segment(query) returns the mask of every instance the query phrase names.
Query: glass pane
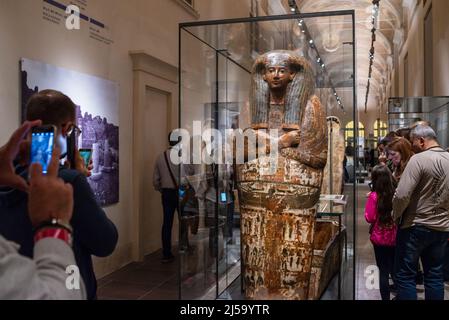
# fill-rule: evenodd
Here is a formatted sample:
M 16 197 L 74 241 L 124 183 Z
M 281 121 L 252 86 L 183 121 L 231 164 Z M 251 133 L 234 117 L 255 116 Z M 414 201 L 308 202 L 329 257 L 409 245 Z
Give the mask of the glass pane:
M 317 236 L 315 242 L 310 242 L 312 266 L 309 299 L 353 299 L 354 246 L 355 180 L 357 155 L 354 147 L 350 148 L 344 136 L 346 123 L 354 120 L 354 75 L 353 20 L 351 15 L 313 16 L 292 16 L 288 19 L 272 17 L 273 20 L 249 19 L 243 22 L 186 25 L 181 28 L 181 94 L 180 125 L 192 134 L 196 130 L 193 121 L 200 121 L 202 128 L 216 128 L 220 134 L 214 141 L 223 141 L 225 145 L 218 148 L 226 154 L 234 155 L 230 150 L 235 137 L 229 136 L 226 131 L 232 129 L 247 129 L 251 127 L 250 97 L 253 65 L 258 56 L 272 50 L 290 50 L 305 58 L 311 65 L 315 81 L 315 93 L 327 115 L 329 136 L 327 168 L 323 171 L 324 179 L 321 195 L 341 195 L 343 203 L 317 213 L 313 223 Z M 210 197 L 203 201 L 202 188 L 194 188 L 199 200 L 199 227 L 196 235 L 189 232 L 189 241 L 197 246 L 198 250 L 186 255 L 181 261 L 181 298 L 186 299 L 209 298 L 242 299 L 248 294 L 247 283 L 258 285 L 266 281 L 256 272 L 245 278 L 242 274 L 246 261 L 251 267 L 262 265 L 261 259 L 269 252 L 267 245 L 255 246 L 247 241 L 259 241 L 269 229 L 250 220 L 242 221 L 242 200 L 248 213 L 248 201 L 242 198 L 242 186 L 236 176 L 240 167 L 227 164 L 197 165 L 198 179 L 209 191 Z M 251 205 L 257 210 L 268 210 L 263 188 L 252 195 Z M 282 233 L 282 228 L 276 232 L 277 242 L 285 241 L 289 232 Z M 285 261 L 284 269 L 287 275 L 291 261 Z M 357 128 L 351 128 L 353 138 Z M 246 238 L 241 241 L 242 231 Z M 352 161 L 352 166 L 343 165 Z M 211 219 L 207 224 L 201 221 Z M 306 261 L 298 259 L 299 263 Z
M 215 173 L 210 166 L 203 165 L 201 159 L 197 159 L 204 147 L 201 142 L 202 130 L 209 129 L 216 125 L 214 121 L 215 111 L 215 104 L 210 103 L 216 100 L 217 66 L 217 55 L 215 50 L 206 44 L 200 42 L 189 34 L 183 32 L 181 38 L 181 100 L 180 127 L 189 133 L 192 150 L 188 147 L 190 164 L 184 166 L 185 177 L 189 186 L 194 191 L 185 204 L 181 214 L 180 233 L 180 293 L 181 299 L 200 299 L 205 298 L 214 299 L 216 294 L 215 287 L 217 276 L 217 227 L 216 218 L 218 214 L 218 210 L 214 188 L 215 180 Z
M 235 204 L 236 194 L 232 162 L 227 164 L 206 164 L 201 158 L 207 147 L 203 145 L 200 152 L 200 164 L 190 165 L 191 169 L 189 174 L 194 173 L 195 177 L 188 177 L 195 183 L 191 183 L 197 201 L 199 221 L 197 233 L 187 232 L 192 249 L 181 253 L 181 283 L 180 287 L 182 299 L 216 299 L 240 274 L 240 231 L 238 209 Z M 200 135 L 210 137 L 206 129 L 217 129 L 223 141 L 222 156 L 225 157 L 229 142 L 225 130 L 249 127 L 248 106 L 250 78 L 248 71 L 229 59 L 225 52 L 211 49 L 211 47 L 197 39 L 188 32 L 182 31 L 182 75 L 180 127 L 187 130 L 195 142 Z M 191 157 L 195 157 L 194 152 L 198 150 L 193 146 Z
M 401 128 L 409 127 L 418 121 L 428 121 L 431 125 L 437 134 L 439 142 L 443 147 L 449 147 L 449 137 L 448 128 L 449 114 L 447 106 L 449 105 L 449 97 L 410 97 L 404 98 L 389 98 L 389 131 L 395 131 Z

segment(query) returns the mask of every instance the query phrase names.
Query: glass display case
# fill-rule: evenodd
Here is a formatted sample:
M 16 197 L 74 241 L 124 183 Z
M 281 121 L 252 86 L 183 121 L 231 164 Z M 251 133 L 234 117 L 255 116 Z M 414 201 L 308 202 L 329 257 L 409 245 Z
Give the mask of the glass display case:
M 247 18 L 227 20 L 184 23 L 179 26 L 179 88 L 180 92 L 179 123 L 182 151 L 181 178 L 179 182 L 187 191 L 188 197 L 180 197 L 181 210 L 179 240 L 180 255 L 179 276 L 180 299 L 245 299 L 248 281 L 264 281 L 264 279 L 244 279 L 245 261 L 249 261 L 248 253 L 244 247 L 242 214 L 243 202 L 247 205 L 237 177 L 239 169 L 236 153 L 239 149 L 235 142 L 236 135 L 253 126 L 251 105 L 253 66 L 259 56 L 273 50 L 288 50 L 307 61 L 313 73 L 314 93 L 319 99 L 327 117 L 328 147 L 327 166 L 322 170 L 321 201 L 333 202 L 330 206 L 323 207 L 323 203 L 318 204 L 314 212 L 315 240 L 314 256 L 308 292 L 308 299 L 355 299 L 355 234 L 356 182 L 347 182 L 344 164 L 346 157 L 357 160 L 357 154 L 345 154 L 345 150 L 342 123 L 356 120 L 355 92 L 354 11 L 333 12 Z M 339 34 L 340 41 L 330 51 L 321 32 L 331 29 Z M 266 254 L 264 247 L 250 253 L 255 260 Z M 255 205 L 263 206 L 262 202 L 271 200 L 259 197 Z M 326 270 L 330 260 L 337 268 Z M 282 226 L 278 233 L 279 241 L 283 237 Z M 324 194 L 335 198 L 327 200 Z M 260 229 L 261 236 L 267 231 Z M 316 255 L 319 250 L 322 258 Z
M 446 149 L 449 145 L 449 133 L 448 129 L 449 113 L 448 109 L 449 103 L 449 97 L 395 97 L 389 99 L 389 111 L 388 109 L 389 127 L 389 131 L 395 131 L 402 128 L 407 128 L 417 121 L 428 121 L 431 125 L 437 134 L 439 142 Z

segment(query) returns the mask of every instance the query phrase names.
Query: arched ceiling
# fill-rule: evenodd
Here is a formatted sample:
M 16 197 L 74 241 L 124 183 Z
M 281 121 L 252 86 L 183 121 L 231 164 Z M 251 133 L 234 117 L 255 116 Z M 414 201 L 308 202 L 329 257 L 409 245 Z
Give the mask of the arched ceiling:
M 369 51 L 371 47 L 372 29 L 371 17 L 373 5 L 371 0 L 295 0 L 301 13 L 321 12 L 343 10 L 355 10 L 356 58 L 356 80 L 358 100 L 357 104 L 359 111 L 363 111 L 365 106 L 366 87 L 368 82 L 369 62 Z M 379 6 L 380 10 L 376 30 L 375 55 L 368 102 L 368 111 L 379 109 L 378 102 L 385 98 L 388 80 L 392 67 L 391 63 L 394 50 L 394 39 L 395 31 L 400 29 L 402 24 L 402 0 L 381 0 Z M 351 78 L 353 71 L 349 64 L 347 56 L 340 54 L 324 54 L 327 71 L 331 78 L 335 78 L 334 84 L 338 87 L 338 83 L 342 83 Z M 315 37 L 315 42 L 323 40 L 327 35 L 323 25 L 314 25 L 306 26 L 312 30 Z M 340 39 L 352 38 L 352 30 L 346 28 L 340 31 Z M 284 7 L 288 9 L 288 0 L 283 1 Z M 346 36 L 341 35 L 346 32 Z

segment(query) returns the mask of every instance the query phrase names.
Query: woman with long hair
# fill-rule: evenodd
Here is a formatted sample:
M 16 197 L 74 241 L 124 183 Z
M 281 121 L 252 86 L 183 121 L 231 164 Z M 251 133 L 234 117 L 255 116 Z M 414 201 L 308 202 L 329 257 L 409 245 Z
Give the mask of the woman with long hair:
M 388 157 L 392 162 L 394 170 L 393 171 L 393 176 L 397 183 L 398 183 L 403 172 L 411 157 L 414 155 L 411 144 L 406 138 L 402 137 L 396 137 L 387 145 Z
M 392 174 L 386 165 L 378 165 L 373 168 L 372 175 L 372 192 L 369 194 L 365 209 L 365 218 L 367 222 L 371 224 L 370 233 L 370 239 L 373 245 L 377 265 L 379 269 L 379 283 L 382 300 L 390 300 L 389 276 L 393 274 L 397 228 L 392 216 L 392 200 L 395 189 Z
M 397 132 L 391 131 L 380 141 L 377 148 L 378 148 L 378 163 L 381 164 L 387 165 L 391 170 L 392 168 L 391 160 L 388 159 L 387 151 L 387 147 L 389 143 L 393 141 L 393 139 L 397 138 L 399 134 L 395 133 Z

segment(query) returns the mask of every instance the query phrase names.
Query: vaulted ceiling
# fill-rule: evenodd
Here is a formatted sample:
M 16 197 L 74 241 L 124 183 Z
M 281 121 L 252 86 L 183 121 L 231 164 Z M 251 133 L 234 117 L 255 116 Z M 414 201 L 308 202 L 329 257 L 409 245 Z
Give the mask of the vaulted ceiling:
M 395 39 L 400 33 L 402 24 L 403 6 L 403 0 L 380 0 L 378 22 L 376 26 L 376 34 L 374 62 L 370 83 L 370 87 L 368 103 L 368 111 L 378 110 L 380 105 L 386 100 L 389 77 L 393 68 Z M 369 66 L 370 59 L 369 55 L 372 37 L 372 18 L 373 0 L 295 0 L 301 13 L 321 12 L 343 10 L 355 10 L 356 69 L 355 74 L 358 100 L 357 105 L 359 111 L 365 111 L 365 98 L 367 89 Z M 354 73 L 346 55 L 339 53 L 336 48 L 336 53 L 320 52 L 326 64 L 327 71 L 338 90 L 339 85 L 351 80 Z M 334 22 L 330 29 L 322 25 L 311 26 L 316 43 L 325 41 L 333 37 L 339 39 L 352 39 L 352 30 L 348 28 L 338 28 L 338 24 Z M 282 4 L 288 13 L 289 0 L 282 0 Z M 344 46 L 344 43 L 337 43 L 336 46 Z

